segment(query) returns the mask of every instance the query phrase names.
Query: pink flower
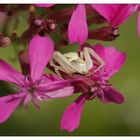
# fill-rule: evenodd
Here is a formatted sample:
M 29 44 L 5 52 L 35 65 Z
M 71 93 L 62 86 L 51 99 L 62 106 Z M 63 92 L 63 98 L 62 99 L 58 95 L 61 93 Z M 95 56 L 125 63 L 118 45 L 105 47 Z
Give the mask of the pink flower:
M 98 12 L 109 22 L 111 26 L 116 27 L 117 27 L 124 23 L 133 13 L 134 12 L 138 9 L 138 5 L 134 4 L 93 4 L 92 7 Z M 140 37 L 140 16 L 138 16 L 138 31 Z
M 109 84 L 109 78 L 119 71 L 122 66 L 124 65 L 126 58 L 126 54 L 118 51 L 115 48 L 111 47 L 106 48 L 100 45 L 97 45 L 93 48 L 91 47 L 103 60 L 105 63 L 104 67 L 101 69 L 96 73 L 94 73 L 94 71 L 96 67 L 96 65 L 89 71 L 89 75 L 85 76 L 83 75 L 73 74 L 73 76 L 67 75 L 66 74 L 65 78 L 71 78 L 73 79 L 82 78 L 84 79 L 74 84 L 75 90 L 75 92 L 82 92 L 82 95 L 69 106 L 65 111 L 62 118 L 61 123 L 61 128 L 66 130 L 70 132 L 74 131 L 77 127 L 78 128 L 80 121 L 80 119 L 84 105 L 86 101 L 94 99 L 96 97 L 98 97 L 102 102 L 107 103 L 113 102 L 119 104 L 123 103 L 124 102 L 124 98 L 121 94 L 120 92 L 119 92 L 115 89 Z M 93 63 L 98 65 L 98 63 L 94 57 L 92 57 L 92 60 L 95 62 Z M 83 46 L 82 50 L 84 48 Z
M 30 100 L 38 109 L 38 106 L 36 102 L 36 100 L 43 101 L 46 99 L 51 98 L 56 98 L 68 96 L 72 94 L 73 92 L 73 87 L 71 86 L 70 85 L 68 80 L 62 80 L 55 76 L 51 75 L 47 75 L 43 74 L 45 68 L 52 56 L 54 51 L 54 45 L 52 41 L 49 37 L 41 37 L 37 35 L 37 36 L 33 37 L 29 45 L 29 52 L 28 57 L 29 55 L 30 69 L 30 73 L 28 76 L 20 73 L 13 68 L 8 64 L 2 60 L 0 60 L 0 80 L 1 80 L 15 84 L 17 89 L 17 93 L 9 95 L 2 97 L 0 97 L 0 123 L 2 123 L 7 120 L 16 108 L 22 101 L 25 107 L 26 106 L 27 106 Z

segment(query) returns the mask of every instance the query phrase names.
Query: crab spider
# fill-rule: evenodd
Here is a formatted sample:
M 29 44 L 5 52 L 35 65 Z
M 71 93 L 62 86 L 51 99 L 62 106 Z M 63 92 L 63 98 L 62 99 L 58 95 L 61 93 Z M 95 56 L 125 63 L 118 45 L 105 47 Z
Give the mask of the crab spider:
M 80 51 L 80 56 L 79 54 L 75 52 L 71 52 L 69 53 L 63 54 L 57 51 L 54 52 L 53 57 L 50 63 L 51 66 L 54 67 L 55 71 L 57 74 L 57 75 L 61 76 L 60 72 L 59 71 L 65 72 L 65 73 L 69 74 L 78 73 L 84 75 L 88 75 L 89 70 L 93 68 L 94 64 L 96 64 L 92 58 L 94 58 L 101 64 L 94 70 L 94 74 L 95 73 L 103 67 L 105 63 L 104 62 L 100 56 L 92 49 L 87 47 L 86 47 L 82 50 L 84 51 Z

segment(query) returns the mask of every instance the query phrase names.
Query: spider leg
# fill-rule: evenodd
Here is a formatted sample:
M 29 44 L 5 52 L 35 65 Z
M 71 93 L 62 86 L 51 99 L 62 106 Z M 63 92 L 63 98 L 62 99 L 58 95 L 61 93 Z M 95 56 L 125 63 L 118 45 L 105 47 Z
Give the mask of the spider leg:
M 59 64 L 62 68 L 65 73 L 69 73 L 70 74 L 75 72 L 75 68 L 74 70 L 73 67 L 69 61 L 59 52 L 55 52 L 54 56 L 53 57 L 54 60 L 58 63 L 59 63 Z
M 63 78 L 58 69 L 56 68 L 55 67 L 55 71 L 57 75 L 63 79 Z
M 59 70 L 64 72 L 64 71 L 61 67 L 54 64 L 53 59 L 50 61 L 50 65 L 53 67 L 54 67 L 55 72 L 58 76 L 62 78 L 61 74 L 60 74 Z
M 50 63 L 51 66 L 55 68 L 53 69 L 55 69 L 65 72 L 61 67 L 54 64 L 53 60 L 51 60 Z
M 83 54 L 85 59 L 87 70 L 88 72 L 92 67 L 93 69 L 93 60 L 91 58 L 90 53 L 88 49 L 88 48 L 85 47 L 83 51 Z
M 80 57 L 83 61 L 84 58 L 83 51 L 81 51 L 80 53 Z
M 93 56 L 96 60 L 97 58 L 97 62 L 98 60 L 100 64 L 99 68 L 98 66 L 96 70 L 95 68 L 94 74 L 95 73 L 101 69 L 105 64 L 105 63 L 101 57 L 92 49 L 91 48 L 87 48 L 91 56 Z

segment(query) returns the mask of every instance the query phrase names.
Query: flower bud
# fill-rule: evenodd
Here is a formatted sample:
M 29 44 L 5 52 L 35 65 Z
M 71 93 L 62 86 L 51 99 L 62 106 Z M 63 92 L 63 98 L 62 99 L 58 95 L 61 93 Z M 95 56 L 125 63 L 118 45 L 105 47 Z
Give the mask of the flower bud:
M 32 20 L 29 27 L 22 35 L 22 39 L 24 40 L 28 40 L 35 35 L 38 34 L 41 36 L 45 36 L 47 34 L 52 32 L 56 30 L 57 26 L 56 22 L 53 20 L 46 19 L 48 20 L 41 18 L 36 18 L 32 19 Z
M 45 22 L 46 26 L 46 32 L 48 32 L 55 31 L 57 27 L 57 25 L 55 21 L 53 20 L 46 20 L 46 24 Z
M 9 37 L 4 37 L 2 33 L 0 33 L 0 47 L 6 47 L 10 45 L 11 43 L 11 41 Z
M 110 27 L 101 27 L 103 28 L 96 29 L 89 32 L 89 38 L 92 39 L 100 40 L 105 41 L 112 41 L 116 39 L 119 35 L 119 29 L 118 28 Z

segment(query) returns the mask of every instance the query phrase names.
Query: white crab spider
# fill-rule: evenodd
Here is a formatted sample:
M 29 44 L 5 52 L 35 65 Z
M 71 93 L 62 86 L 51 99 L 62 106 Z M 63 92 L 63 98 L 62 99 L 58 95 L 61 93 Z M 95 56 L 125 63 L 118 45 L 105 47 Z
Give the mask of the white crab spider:
M 53 57 L 50 63 L 51 66 L 54 67 L 56 73 L 60 76 L 62 75 L 58 72 L 61 71 L 62 71 L 68 74 L 79 73 L 83 75 L 84 75 L 88 74 L 89 70 L 93 67 L 95 63 L 91 57 L 94 57 L 100 64 L 94 71 L 94 73 L 101 69 L 104 65 L 105 64 L 101 57 L 96 53 L 93 49 L 85 47 L 83 50 L 83 51 L 80 52 L 80 57 L 79 54 L 75 52 L 71 52 L 69 53 L 63 54 L 57 51 L 54 52 Z M 57 62 L 57 64 L 54 63 Z

